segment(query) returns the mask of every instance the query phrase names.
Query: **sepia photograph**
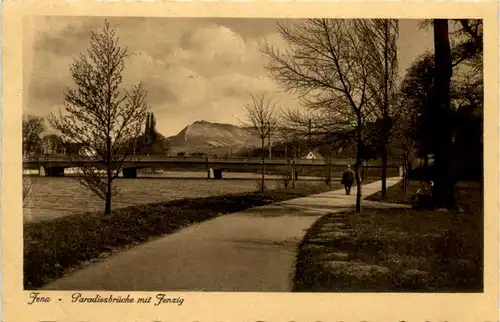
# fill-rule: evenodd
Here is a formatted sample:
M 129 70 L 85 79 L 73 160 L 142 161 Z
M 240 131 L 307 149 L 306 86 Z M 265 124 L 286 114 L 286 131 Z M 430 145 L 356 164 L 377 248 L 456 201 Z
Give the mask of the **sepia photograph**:
M 22 165 L 23 233 L 23 282 L 25 290 L 267 292 L 373 292 L 466 293 L 483 292 L 484 252 L 483 161 L 483 19 L 303 19 L 57 16 L 26 16 L 23 21 Z

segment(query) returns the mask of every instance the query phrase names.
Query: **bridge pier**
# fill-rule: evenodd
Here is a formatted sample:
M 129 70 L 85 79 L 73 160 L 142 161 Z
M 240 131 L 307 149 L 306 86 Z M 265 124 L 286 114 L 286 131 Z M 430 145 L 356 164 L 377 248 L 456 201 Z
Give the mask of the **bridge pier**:
M 39 174 L 40 176 L 57 177 L 63 177 L 64 175 L 64 167 L 47 167 L 41 166 L 40 169 Z
M 213 175 L 215 180 L 219 180 L 222 179 L 222 169 L 213 169 Z
M 137 178 L 137 169 L 135 168 L 125 168 L 121 171 L 123 172 L 123 177 L 126 178 Z

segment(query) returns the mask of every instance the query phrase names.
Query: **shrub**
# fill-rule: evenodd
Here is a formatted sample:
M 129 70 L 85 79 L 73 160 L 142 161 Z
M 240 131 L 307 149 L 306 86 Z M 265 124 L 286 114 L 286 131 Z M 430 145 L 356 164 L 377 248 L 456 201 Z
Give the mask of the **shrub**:
M 280 183 L 282 187 L 287 188 L 288 188 L 292 179 L 292 177 L 291 173 L 287 172 L 285 172 L 281 174 Z

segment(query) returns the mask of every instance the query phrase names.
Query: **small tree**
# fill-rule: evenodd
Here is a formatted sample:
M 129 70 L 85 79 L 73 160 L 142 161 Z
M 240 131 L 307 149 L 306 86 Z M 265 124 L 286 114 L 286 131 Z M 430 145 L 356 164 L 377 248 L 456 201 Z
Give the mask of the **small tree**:
M 152 154 L 152 148 L 153 144 L 157 141 L 158 134 L 156 130 L 156 121 L 155 117 L 153 113 L 148 113 L 146 121 L 146 125 L 143 137 L 145 147 L 146 147 L 150 150 L 149 154 Z
M 408 133 L 415 142 L 414 142 L 420 156 L 424 157 L 425 167 L 428 165 L 428 155 L 434 151 L 435 140 L 434 127 L 432 125 L 433 94 L 432 90 L 434 81 L 434 64 L 432 54 L 426 53 L 415 60 L 408 69 L 401 85 L 401 93 L 403 104 L 403 122 L 405 118 L 409 123 L 411 131 Z
M 41 135 L 46 129 L 43 117 L 35 116 L 31 115 L 27 115 L 23 120 L 23 155 L 26 156 L 39 150 L 40 149 L 42 140 Z
M 395 147 L 399 150 L 399 154 L 402 160 L 403 166 L 403 191 L 406 195 L 409 182 L 410 171 L 412 170 L 411 163 L 412 158 L 416 145 L 414 137 L 415 129 L 417 125 L 416 114 L 411 105 L 406 104 L 406 100 L 402 100 L 402 110 L 393 127 L 392 135 L 397 138 Z
M 148 111 L 148 107 L 145 101 L 146 95 L 141 83 L 133 87 L 131 91 L 121 92 L 122 75 L 127 49 L 119 46 L 114 32 L 106 21 L 105 25 L 99 34 L 91 32 L 90 45 L 86 55 L 80 55 L 70 67 L 71 74 L 77 88 L 67 88 L 64 94 L 65 100 L 64 112 L 60 110 L 58 117 L 51 115 L 49 121 L 53 128 L 60 132 L 66 141 L 76 143 L 92 152 L 105 170 L 104 178 L 98 168 L 79 162 L 79 156 L 68 155 L 75 166 L 81 169 L 81 173 L 77 178 L 79 182 L 105 201 L 105 215 L 111 215 L 111 197 L 118 191 L 113 185 L 113 180 L 118 177 L 130 148 L 129 143 L 135 140 L 139 135 Z
M 23 206 L 26 206 L 30 202 L 35 184 L 34 180 L 26 176 L 23 176 Z
M 265 187 L 264 183 L 265 177 L 265 140 L 269 137 L 270 133 L 276 129 L 278 123 L 278 119 L 276 113 L 276 105 L 269 100 L 263 95 L 258 96 L 254 95 L 251 95 L 252 102 L 245 104 L 245 108 L 247 116 L 247 120 L 243 122 L 245 127 L 249 129 L 254 135 L 260 138 L 261 142 L 261 180 L 260 191 L 263 192 Z
M 143 155 L 167 155 L 170 151 L 170 146 L 168 140 L 156 130 L 156 121 L 155 117 L 153 113 L 148 113 L 146 120 L 146 125 L 144 131 L 134 142 L 130 142 L 131 149 L 136 156 L 136 154 Z
M 280 122 L 275 131 L 276 131 L 278 139 L 284 150 L 284 154 L 285 162 L 291 164 L 287 171 L 288 177 L 292 182 L 292 188 L 295 188 L 295 162 L 297 155 L 297 143 L 299 138 L 301 134 L 294 127 L 284 123 Z M 285 118 L 281 119 L 286 121 L 286 114 L 283 114 L 282 110 L 281 112 L 284 117 Z M 289 155 L 293 156 L 290 161 Z

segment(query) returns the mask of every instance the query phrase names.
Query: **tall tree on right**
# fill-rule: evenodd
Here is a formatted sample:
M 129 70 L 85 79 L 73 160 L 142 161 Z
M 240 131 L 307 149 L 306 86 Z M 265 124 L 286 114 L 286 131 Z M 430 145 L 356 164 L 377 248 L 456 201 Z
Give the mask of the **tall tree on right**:
M 436 144 L 436 148 L 434 152 L 435 172 L 435 194 L 437 205 L 449 208 L 454 208 L 457 204 L 454 191 L 454 186 L 455 180 L 454 175 L 453 148 L 452 123 L 450 97 L 450 90 L 451 78 L 453 73 L 451 49 L 449 37 L 449 27 L 447 19 L 434 19 L 433 23 L 434 37 L 435 60 L 434 61 L 435 69 L 433 93 L 433 100 L 434 108 L 432 109 L 433 133 Z
M 434 59 L 435 71 L 433 89 L 432 129 L 435 140 L 434 158 L 435 162 L 435 188 L 436 206 L 452 209 L 457 208 L 457 199 L 455 195 L 455 171 L 454 148 L 454 129 L 452 116 L 453 112 L 451 104 L 450 87 L 454 67 L 465 61 L 473 62 L 482 69 L 482 21 L 465 19 L 453 21 L 457 30 L 453 32 L 457 43 L 452 48 L 450 41 L 449 21 L 445 19 L 433 19 L 434 41 Z

